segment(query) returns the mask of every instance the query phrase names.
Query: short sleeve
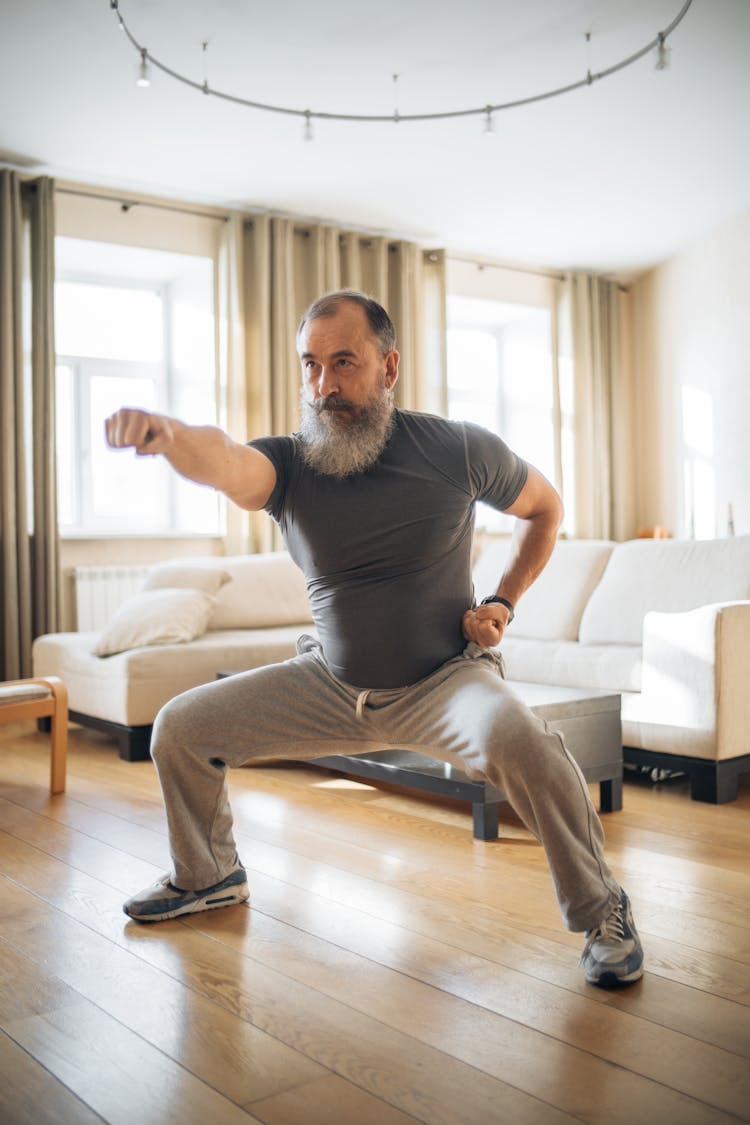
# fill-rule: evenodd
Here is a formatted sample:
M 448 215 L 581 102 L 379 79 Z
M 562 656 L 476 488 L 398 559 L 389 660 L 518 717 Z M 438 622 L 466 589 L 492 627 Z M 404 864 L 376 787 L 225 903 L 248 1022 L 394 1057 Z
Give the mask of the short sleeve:
M 273 490 L 264 508 L 276 521 L 280 521 L 288 485 L 291 478 L 295 449 L 295 442 L 293 437 L 287 436 L 274 436 L 254 439 L 246 444 L 256 449 L 270 460 L 276 471 L 276 482 Z
M 514 503 L 526 482 L 528 471 L 528 464 L 514 452 L 508 446 L 499 436 L 475 424 L 466 422 L 464 426 L 468 470 L 475 499 L 486 503 L 497 510 L 504 511 Z

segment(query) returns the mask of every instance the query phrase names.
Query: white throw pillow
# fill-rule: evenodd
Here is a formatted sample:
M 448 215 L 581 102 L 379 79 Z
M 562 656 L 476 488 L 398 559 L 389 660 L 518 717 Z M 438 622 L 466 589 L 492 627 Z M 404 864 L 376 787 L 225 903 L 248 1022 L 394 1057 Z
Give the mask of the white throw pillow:
M 227 570 L 207 560 L 206 563 L 179 562 L 171 561 L 155 565 L 149 572 L 141 589 L 146 590 L 165 588 L 186 588 L 200 590 L 210 595 L 215 595 L 232 577 Z
M 93 655 L 103 657 L 144 646 L 189 642 L 205 632 L 216 599 L 201 590 L 182 588 L 163 588 L 143 591 L 127 600 L 116 613 L 110 624 L 101 634 L 92 650 Z
M 251 555 L 222 557 L 222 564 L 231 576 L 232 582 L 222 589 L 216 598 L 216 606 L 209 625 L 211 630 L 250 628 L 262 628 L 311 623 L 312 615 L 304 575 L 285 551 Z

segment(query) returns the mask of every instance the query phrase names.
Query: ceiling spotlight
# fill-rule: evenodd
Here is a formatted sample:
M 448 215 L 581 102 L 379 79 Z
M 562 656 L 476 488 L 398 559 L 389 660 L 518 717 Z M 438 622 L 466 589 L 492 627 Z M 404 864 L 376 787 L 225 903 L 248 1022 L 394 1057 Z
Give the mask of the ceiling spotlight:
M 150 73 L 148 63 L 148 54 L 146 48 L 141 48 L 141 59 L 137 72 L 136 83 L 139 87 L 146 88 L 150 86 L 151 82 Z
M 125 31 L 125 26 L 122 17 L 121 13 L 119 11 L 118 0 L 110 0 L 110 7 L 116 14 L 118 21 L 118 25 L 121 31 Z
M 671 48 L 667 47 L 665 41 L 663 33 L 659 33 L 657 47 L 657 59 L 655 65 L 655 70 L 664 70 L 669 68 Z
M 203 61 L 204 79 L 202 87 L 204 94 L 208 95 L 210 91 L 207 74 L 207 55 L 208 41 L 206 40 L 202 42 Z

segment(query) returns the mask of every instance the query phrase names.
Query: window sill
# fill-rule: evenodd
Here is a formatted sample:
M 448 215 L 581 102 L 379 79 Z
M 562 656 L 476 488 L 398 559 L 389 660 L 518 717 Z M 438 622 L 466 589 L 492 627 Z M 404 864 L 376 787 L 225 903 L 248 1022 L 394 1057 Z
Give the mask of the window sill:
M 66 543 L 82 541 L 123 540 L 121 539 L 150 541 L 161 540 L 222 540 L 226 533 L 222 531 L 210 532 L 169 531 L 161 532 L 138 532 L 134 531 L 116 532 L 106 531 L 96 532 L 60 531 L 60 539 Z

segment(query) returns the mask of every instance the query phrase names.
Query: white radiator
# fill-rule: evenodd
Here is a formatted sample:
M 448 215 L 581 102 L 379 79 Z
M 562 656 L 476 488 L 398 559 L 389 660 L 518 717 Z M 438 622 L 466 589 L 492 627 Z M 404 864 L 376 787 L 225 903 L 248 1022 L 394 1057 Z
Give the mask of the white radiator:
M 79 631 L 97 631 L 107 626 L 114 614 L 127 598 L 140 590 L 150 567 L 134 565 L 110 565 L 106 566 L 81 566 L 73 569 L 76 613 L 76 626 Z

